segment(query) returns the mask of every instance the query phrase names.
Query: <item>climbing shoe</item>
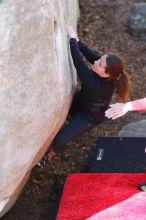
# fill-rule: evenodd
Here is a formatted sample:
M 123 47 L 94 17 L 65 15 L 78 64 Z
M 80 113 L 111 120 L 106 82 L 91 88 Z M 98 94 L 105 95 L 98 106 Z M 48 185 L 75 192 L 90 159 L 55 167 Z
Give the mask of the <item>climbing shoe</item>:
M 139 189 L 145 192 L 146 192 L 146 182 L 144 182 L 140 184 L 136 187 Z
M 46 153 L 42 158 L 37 164 L 37 166 L 41 167 L 42 169 L 44 167 L 49 160 L 48 156 L 47 155 Z

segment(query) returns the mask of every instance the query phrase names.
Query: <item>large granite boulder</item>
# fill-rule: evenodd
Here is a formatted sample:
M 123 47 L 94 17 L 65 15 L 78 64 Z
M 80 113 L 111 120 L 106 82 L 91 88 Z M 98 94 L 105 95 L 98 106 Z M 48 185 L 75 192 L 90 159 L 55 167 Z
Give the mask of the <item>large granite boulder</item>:
M 142 121 L 134 122 L 130 123 L 124 126 L 123 127 L 120 131 L 118 135 L 120 137 L 146 137 L 146 120 L 140 120 Z
M 140 38 L 142 40 L 146 40 L 146 3 L 142 2 L 141 3 L 137 3 L 135 4 L 130 16 L 128 18 L 127 23 L 128 31 L 133 35 Z
M 69 109 L 76 83 L 76 76 L 72 68 L 72 63 L 69 57 L 69 51 L 66 24 L 66 20 L 76 28 L 78 13 L 78 0 L 37 0 L 33 1 L 27 0 L 0 0 L 0 93 L 0 150 L 0 216 L 3 216 L 11 207 L 14 203 L 26 182 L 28 178 L 32 168 L 36 163 L 43 156 L 54 137 L 64 122 Z

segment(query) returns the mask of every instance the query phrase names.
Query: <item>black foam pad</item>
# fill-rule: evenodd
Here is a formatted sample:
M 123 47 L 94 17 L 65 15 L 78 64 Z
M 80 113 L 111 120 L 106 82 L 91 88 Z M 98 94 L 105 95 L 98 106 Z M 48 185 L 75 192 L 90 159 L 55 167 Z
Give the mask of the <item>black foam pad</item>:
M 88 167 L 88 172 L 146 172 L 146 138 L 122 137 L 101 137 L 97 139 L 96 144 L 96 148 L 93 153 L 90 159 Z

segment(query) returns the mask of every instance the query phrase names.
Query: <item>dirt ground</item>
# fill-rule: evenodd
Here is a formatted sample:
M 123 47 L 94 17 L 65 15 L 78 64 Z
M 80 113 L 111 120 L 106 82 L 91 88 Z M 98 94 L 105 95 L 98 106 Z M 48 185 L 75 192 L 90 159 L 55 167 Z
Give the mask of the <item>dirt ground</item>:
M 128 113 L 127 115 L 114 121 L 109 120 L 109 121 L 103 123 L 89 132 L 83 135 L 74 142 L 70 143 L 71 147 L 61 154 L 57 156 L 42 169 L 35 167 L 34 168 L 28 182 L 16 203 L 9 213 L 2 218 L 4 220 L 55 220 L 61 194 L 65 179 L 68 173 L 76 173 L 84 171 L 85 166 L 94 148 L 96 138 L 99 136 L 105 137 L 110 136 L 117 136 L 119 130 L 126 124 L 133 121 L 137 121 L 146 117 L 146 113 Z M 146 96 L 146 42 L 140 41 L 127 33 L 126 22 L 127 18 L 135 2 L 142 2 L 138 0 L 80 0 L 80 16 L 78 28 L 78 32 L 80 39 L 93 49 L 102 53 L 112 52 L 117 53 L 124 58 L 126 65 L 126 69 L 130 76 L 133 85 L 133 89 L 130 100 L 141 98 Z M 113 103 L 118 100 L 114 97 L 112 101 Z

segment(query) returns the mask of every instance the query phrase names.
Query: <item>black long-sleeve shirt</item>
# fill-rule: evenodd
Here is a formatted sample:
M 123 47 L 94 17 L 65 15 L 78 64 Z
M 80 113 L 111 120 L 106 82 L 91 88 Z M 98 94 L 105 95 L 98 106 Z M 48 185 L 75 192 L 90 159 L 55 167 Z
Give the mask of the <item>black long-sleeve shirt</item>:
M 114 85 L 113 81 L 108 78 L 101 77 L 96 73 L 90 69 L 88 67 L 84 62 L 81 56 L 80 51 L 86 57 L 89 62 L 93 64 L 93 63 L 101 57 L 101 55 L 96 53 L 92 51 L 84 44 L 80 41 L 78 41 L 74 38 L 70 38 L 70 46 L 72 58 L 79 78 L 81 82 L 81 89 L 79 93 L 79 99 L 81 107 L 83 111 L 87 116 L 90 120 L 97 122 L 104 120 L 105 114 L 105 112 L 109 105 L 114 89 Z

